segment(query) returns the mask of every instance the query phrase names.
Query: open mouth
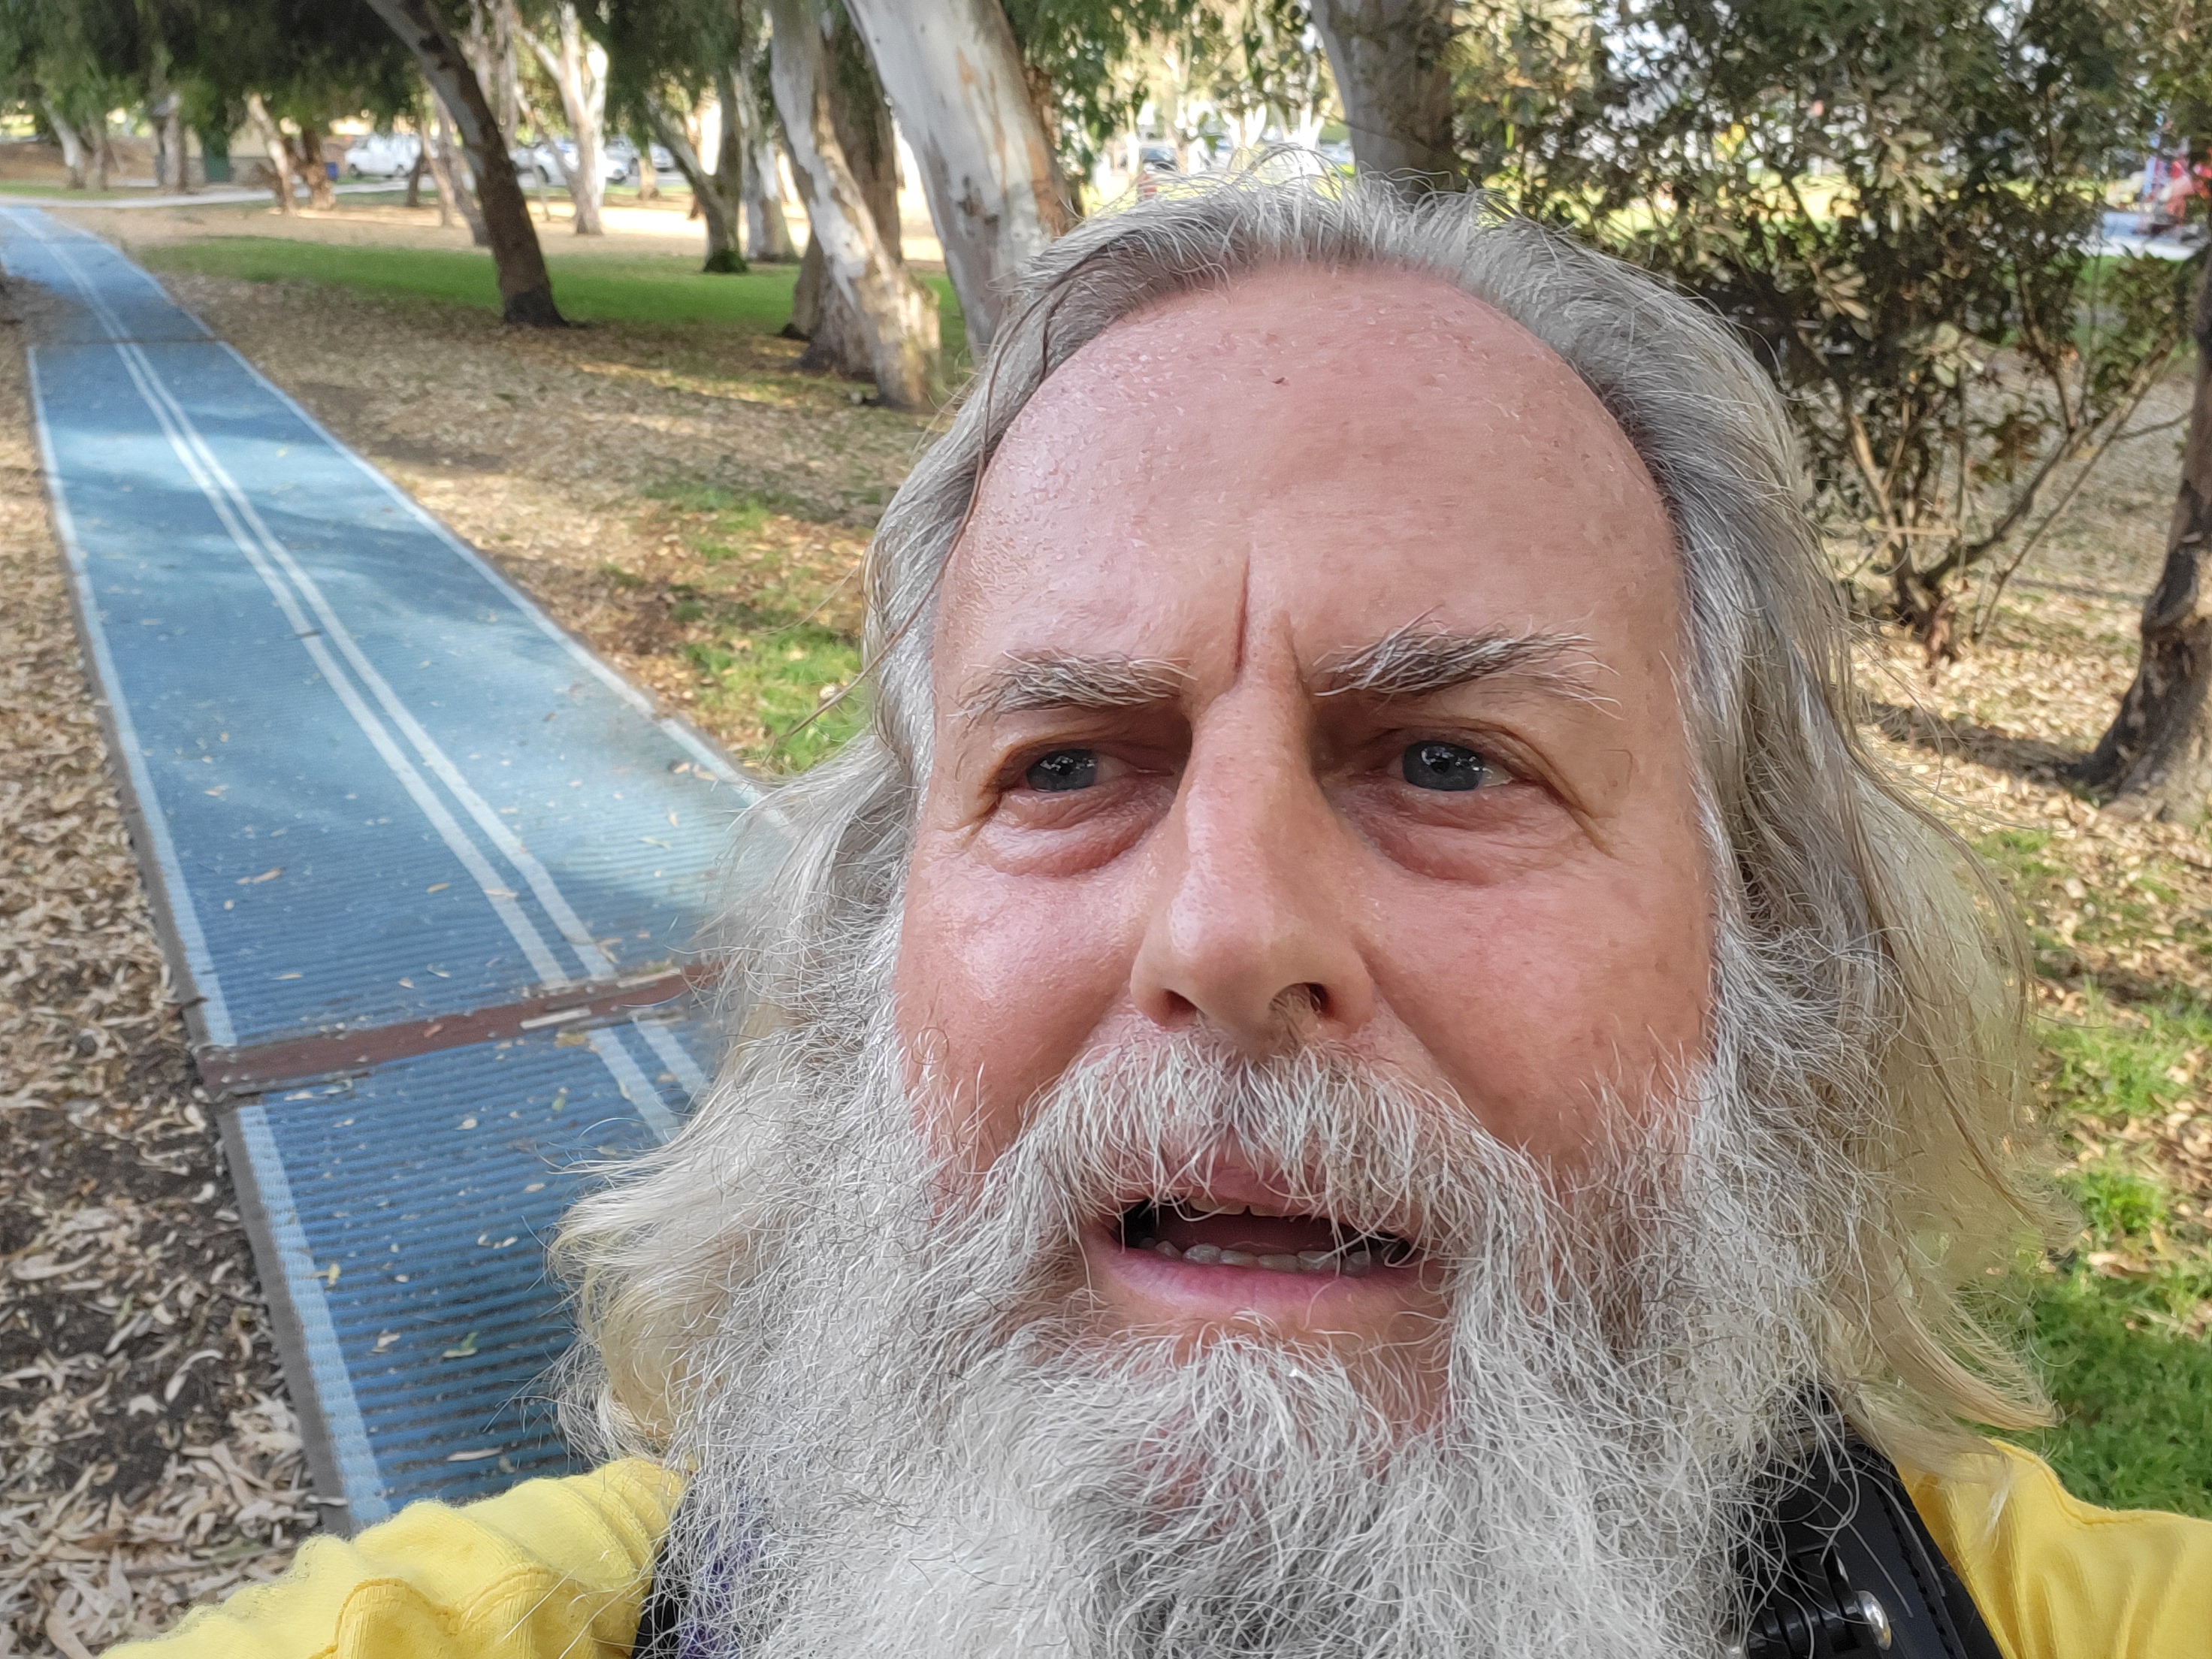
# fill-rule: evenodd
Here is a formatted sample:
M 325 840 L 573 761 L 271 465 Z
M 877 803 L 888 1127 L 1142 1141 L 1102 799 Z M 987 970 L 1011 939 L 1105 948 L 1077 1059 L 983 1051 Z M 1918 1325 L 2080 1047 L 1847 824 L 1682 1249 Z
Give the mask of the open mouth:
M 1411 1242 L 1394 1233 L 1352 1230 L 1328 1215 L 1274 1210 L 1262 1204 L 1208 1204 L 1185 1199 L 1141 1201 L 1124 1212 L 1118 1220 L 1119 1241 L 1123 1247 L 1195 1266 L 1230 1267 L 1278 1273 L 1358 1278 L 1411 1261 L 1419 1252 Z

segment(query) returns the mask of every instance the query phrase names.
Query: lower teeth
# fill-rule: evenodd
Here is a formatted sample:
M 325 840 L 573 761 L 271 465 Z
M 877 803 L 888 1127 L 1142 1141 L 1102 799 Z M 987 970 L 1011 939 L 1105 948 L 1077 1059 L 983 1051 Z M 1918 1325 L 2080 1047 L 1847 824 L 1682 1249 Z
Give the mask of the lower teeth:
M 1293 1254 L 1259 1254 L 1200 1243 L 1182 1249 L 1170 1242 L 1147 1238 L 1138 1243 L 1134 1248 L 1152 1252 L 1166 1259 L 1196 1265 L 1218 1265 L 1293 1274 L 1325 1274 L 1358 1278 L 1370 1275 L 1376 1263 L 1373 1252 L 1364 1247 L 1346 1251 L 1308 1250 Z

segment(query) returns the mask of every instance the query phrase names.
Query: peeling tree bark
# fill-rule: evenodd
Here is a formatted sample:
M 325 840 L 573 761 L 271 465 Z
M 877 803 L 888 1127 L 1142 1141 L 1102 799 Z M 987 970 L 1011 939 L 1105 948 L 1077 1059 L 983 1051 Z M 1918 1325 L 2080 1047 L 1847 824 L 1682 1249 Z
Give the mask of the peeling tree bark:
M 87 150 L 81 136 L 73 124 L 64 117 L 51 98 L 42 96 L 40 102 L 63 154 L 64 163 L 67 173 L 67 188 L 82 191 L 87 187 Z
M 1006 295 L 1019 268 L 1073 223 L 1073 212 L 1053 143 L 1030 97 L 1023 62 L 1000 0 L 847 0 L 848 9 L 864 33 L 878 76 L 918 162 L 950 275 L 965 314 L 969 339 L 978 359 L 994 335 Z
M 1465 175 L 1454 139 L 1449 51 L 1452 32 L 1450 0 L 1313 0 L 1312 16 L 1323 41 L 1343 109 L 1358 172 L 1389 179 L 1407 195 L 1460 187 Z
M 271 185 L 276 212 L 289 216 L 294 212 L 292 159 L 286 138 L 258 94 L 247 94 L 246 103 L 249 121 L 266 155 L 272 175 Z
M 488 248 L 491 246 L 489 230 L 466 173 L 465 164 L 456 137 L 453 123 L 441 100 L 432 94 L 435 114 L 435 151 L 432 165 L 443 199 L 449 197 L 453 209 L 468 225 L 474 246 Z
M 421 69 L 454 121 L 466 153 L 496 270 L 506 321 L 543 327 L 566 325 L 554 301 L 550 277 L 506 144 L 474 70 L 432 0 L 368 0 L 368 3 L 414 53 Z
M 899 217 L 897 135 L 881 87 L 872 70 L 864 43 L 848 20 L 829 28 L 825 56 L 830 70 L 830 104 L 836 139 L 890 259 L 903 264 L 902 230 Z M 791 333 L 809 342 L 797 365 L 802 369 L 868 379 L 873 374 L 866 331 L 830 279 L 823 245 L 811 239 L 794 288 Z
M 576 147 L 576 165 L 571 169 L 563 165 L 567 186 L 574 202 L 575 233 L 586 235 L 604 235 L 602 212 L 605 184 L 602 166 L 607 66 L 604 49 L 585 40 L 576 6 L 564 0 L 556 9 L 557 49 L 516 25 L 516 31 L 536 54 L 557 88 Z
M 311 207 L 320 211 L 334 211 L 337 206 L 334 184 L 324 157 L 322 133 L 313 123 L 303 122 L 295 144 L 297 168 L 308 191 Z
M 2115 719 L 2095 750 L 2075 771 L 2081 783 L 2115 793 L 2113 811 L 2127 816 L 2168 817 L 2191 823 L 2202 823 L 2212 804 L 2212 597 L 2205 586 L 2207 543 L 2212 537 L 2212 264 L 2208 266 L 2196 297 L 2192 325 L 2196 351 L 2194 395 L 2164 568 L 2142 612 L 2140 665 Z
M 822 0 L 769 0 L 774 25 L 771 69 L 775 100 L 829 283 L 852 313 L 874 374 L 879 401 L 890 407 L 917 410 L 933 407 L 938 394 L 939 324 L 935 298 L 910 276 L 882 234 L 871 204 L 844 151 L 835 114 L 834 65 L 823 32 Z
M 710 273 L 732 273 L 744 270 L 744 263 L 738 247 L 738 216 L 732 196 L 720 173 L 708 172 L 681 125 L 656 104 L 649 109 L 648 117 L 653 131 L 690 186 L 694 210 L 704 223 L 707 243 L 702 270 Z
M 742 140 L 745 164 L 742 195 L 748 258 L 761 262 L 789 263 L 799 257 L 786 216 L 773 118 L 754 98 L 748 70 L 741 64 L 735 73 L 726 76 L 725 100 L 733 100 L 742 123 Z

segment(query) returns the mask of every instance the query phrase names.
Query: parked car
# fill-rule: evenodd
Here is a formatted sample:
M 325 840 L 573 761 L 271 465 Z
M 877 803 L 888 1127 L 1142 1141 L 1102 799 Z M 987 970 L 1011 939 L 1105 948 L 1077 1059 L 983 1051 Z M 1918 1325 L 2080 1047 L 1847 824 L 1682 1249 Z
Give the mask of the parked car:
M 573 140 L 562 139 L 555 143 L 540 142 L 526 149 L 518 149 L 513 153 L 519 177 L 527 183 L 532 176 L 550 185 L 564 186 L 569 172 L 577 163 L 577 150 Z M 600 160 L 601 176 L 605 182 L 617 182 L 628 175 L 631 162 L 617 161 L 611 149 L 603 150 Z
M 405 175 L 412 171 L 421 148 L 420 139 L 413 134 L 369 134 L 356 139 L 344 150 L 343 169 L 349 177 L 391 179 Z
M 619 163 L 620 172 L 610 174 L 611 179 L 634 183 L 638 177 L 637 152 L 632 140 L 618 136 L 611 141 L 605 149 L 610 163 Z M 665 176 L 675 173 L 677 170 L 673 155 L 659 143 L 649 145 L 651 163 L 656 173 Z

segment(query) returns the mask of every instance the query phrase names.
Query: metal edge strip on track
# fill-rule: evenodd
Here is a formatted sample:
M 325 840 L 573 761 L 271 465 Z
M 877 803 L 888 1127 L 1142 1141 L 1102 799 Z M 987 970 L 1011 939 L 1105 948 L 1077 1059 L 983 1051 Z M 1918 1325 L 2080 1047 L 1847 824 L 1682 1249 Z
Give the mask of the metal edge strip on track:
M 390 1507 L 327 1305 L 322 1299 L 288 1176 L 261 1103 L 245 1103 L 220 1115 L 222 1139 L 241 1213 L 270 1312 L 273 1340 L 284 1376 L 307 1410 L 295 1411 L 311 1477 L 321 1499 L 327 1528 L 347 1535 L 386 1516 Z
M 600 982 L 491 1006 L 384 1024 L 325 1031 L 234 1048 L 196 1050 L 193 1057 L 208 1087 L 221 1097 L 259 1094 L 368 1070 L 386 1061 L 514 1037 L 543 1028 L 640 1016 L 711 986 L 714 971 L 707 966 L 637 974 L 610 984 Z
M 197 1045 L 228 1048 L 236 1042 L 236 1034 L 151 775 L 145 765 L 122 684 L 103 628 L 85 551 L 78 539 L 47 423 L 36 346 L 25 347 L 29 406 L 48 493 L 50 519 L 69 575 L 68 590 L 80 646 L 96 681 L 94 704 L 129 838 L 144 854 L 140 865 L 156 933 L 179 981 L 180 1010 Z

